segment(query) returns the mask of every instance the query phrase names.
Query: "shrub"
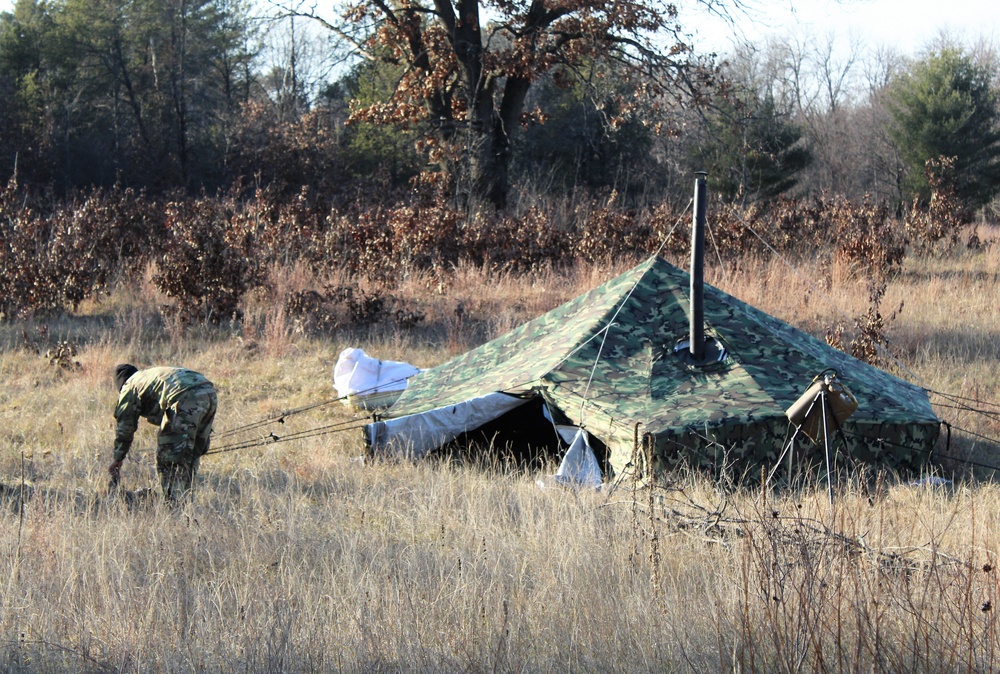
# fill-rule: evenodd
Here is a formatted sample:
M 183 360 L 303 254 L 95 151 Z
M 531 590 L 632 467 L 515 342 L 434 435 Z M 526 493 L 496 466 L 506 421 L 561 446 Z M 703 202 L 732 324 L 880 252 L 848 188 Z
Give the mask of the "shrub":
M 41 314 L 61 308 L 61 289 L 50 263 L 47 247 L 50 232 L 48 219 L 33 208 L 27 195 L 20 192 L 12 180 L 0 194 L 0 306 L 4 315 L 22 317 L 37 313 Z
M 127 276 L 144 267 L 155 244 L 159 221 L 158 207 L 143 194 L 126 189 L 96 190 L 81 201 L 73 201 L 56 210 L 44 211 L 12 181 L 0 193 L 0 309 L 6 315 L 45 315 L 76 308 L 81 301 L 106 291 L 116 278 Z
M 142 192 L 116 188 L 109 193 L 98 189 L 82 200 L 52 214 L 50 253 L 53 263 L 62 279 L 64 301 L 74 308 L 83 300 L 106 291 L 116 277 L 133 277 L 146 266 L 159 243 L 158 238 L 162 231 L 162 210 Z
M 576 253 L 583 259 L 589 261 L 607 260 L 626 255 L 633 255 L 646 249 L 651 233 L 650 225 L 636 218 L 635 213 L 623 210 L 615 205 L 618 193 L 612 192 L 603 204 L 585 204 L 577 209 L 577 221 L 580 227 L 574 248 Z
M 491 266 L 522 271 L 534 270 L 551 263 L 566 260 L 572 247 L 572 233 L 561 231 L 553 225 L 550 216 L 538 206 L 533 206 L 520 216 L 499 216 L 478 212 L 462 230 L 461 248 L 463 257 L 474 264 Z
M 266 277 L 266 261 L 258 256 L 259 221 L 240 212 L 237 201 L 231 196 L 226 198 L 202 198 L 191 200 L 175 200 L 166 204 L 166 237 L 154 282 L 161 291 L 177 302 L 171 309 L 184 324 L 203 320 L 214 323 L 240 318 L 239 301 L 251 289 L 263 285 Z
M 925 171 L 926 178 L 931 190 L 931 196 L 927 208 L 923 207 L 916 197 L 904 219 L 906 231 L 914 248 L 922 252 L 927 252 L 938 246 L 943 246 L 945 252 L 957 245 L 961 229 L 971 221 L 969 210 L 960 203 L 955 192 L 954 183 L 954 158 L 941 158 L 927 160 Z
M 842 198 L 838 198 L 831 201 L 825 210 L 830 221 L 837 246 L 837 254 L 869 275 L 878 278 L 887 278 L 897 273 L 905 257 L 906 243 L 890 216 L 886 204 L 875 204 L 866 199 L 862 204 L 854 204 Z

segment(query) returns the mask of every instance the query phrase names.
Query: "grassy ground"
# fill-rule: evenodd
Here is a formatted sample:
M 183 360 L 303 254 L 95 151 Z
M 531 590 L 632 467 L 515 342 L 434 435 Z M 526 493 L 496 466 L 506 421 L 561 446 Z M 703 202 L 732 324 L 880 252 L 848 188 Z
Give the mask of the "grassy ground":
M 236 439 L 225 431 L 332 398 L 332 368 L 341 349 L 359 345 L 375 356 L 431 366 L 589 289 L 630 264 L 626 262 L 515 278 L 461 267 L 446 279 L 412 276 L 401 282 L 399 294 L 422 308 L 426 320 L 411 331 L 383 325 L 307 337 L 267 295 L 250 299 L 243 328 L 184 331 L 157 316 L 155 295 L 144 282 L 59 320 L 0 325 L 0 490 L 0 666 L 5 671 L 181 672 L 578 671 L 843 671 L 990 672 L 1000 668 L 997 628 L 1000 491 L 983 471 L 941 488 L 889 483 L 842 485 L 832 507 L 823 485 L 787 494 L 729 493 L 703 476 L 683 475 L 646 491 L 625 484 L 612 492 L 580 493 L 537 486 L 541 474 L 502 473 L 443 461 L 366 466 L 361 460 L 360 416 L 335 401 L 265 429 L 281 436 L 339 423 L 352 430 L 207 456 L 194 500 L 173 510 L 152 497 L 154 429 L 144 422 L 122 476 L 133 502 L 109 501 L 104 494 L 113 435 L 111 370 L 117 362 L 182 364 L 206 373 L 220 388 L 216 449 Z M 912 261 L 887 292 L 883 313 L 904 306 L 886 328 L 899 368 L 929 388 L 990 402 L 997 397 L 1000 253 L 995 247 L 942 259 Z M 846 269 L 792 272 L 782 264 L 750 260 L 710 271 L 709 282 L 819 336 L 832 324 L 867 310 L 865 283 Z M 951 457 L 998 464 L 995 445 L 956 430 Z M 941 417 L 981 435 L 1000 437 L 995 419 L 938 405 Z M 276 271 L 276 289 L 305 284 L 300 271 Z

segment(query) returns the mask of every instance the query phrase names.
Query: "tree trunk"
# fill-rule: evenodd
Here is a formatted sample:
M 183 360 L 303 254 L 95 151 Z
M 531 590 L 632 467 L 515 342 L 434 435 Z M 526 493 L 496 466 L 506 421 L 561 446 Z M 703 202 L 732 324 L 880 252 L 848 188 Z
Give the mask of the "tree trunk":
M 505 84 L 499 110 L 494 112 L 492 92 L 488 88 L 484 90 L 477 104 L 477 108 L 481 117 L 473 123 L 473 130 L 476 136 L 472 150 L 471 168 L 472 194 L 474 199 L 488 203 L 499 210 L 506 207 L 510 189 L 510 166 L 512 161 L 513 137 L 520 122 L 520 117 L 531 81 L 525 78 L 509 77 Z
M 476 135 L 470 154 L 470 166 L 471 196 L 476 203 L 487 203 L 497 209 L 506 208 L 509 189 L 509 171 L 510 155 L 509 140 L 499 124 L 490 124 Z

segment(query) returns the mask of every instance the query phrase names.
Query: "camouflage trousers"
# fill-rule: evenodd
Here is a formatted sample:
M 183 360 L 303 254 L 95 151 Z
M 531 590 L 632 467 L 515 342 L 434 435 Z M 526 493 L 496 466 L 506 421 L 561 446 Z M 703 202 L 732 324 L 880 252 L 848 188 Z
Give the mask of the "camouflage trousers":
M 208 451 L 213 424 L 217 408 L 217 395 L 212 384 L 205 384 L 185 392 L 175 404 L 165 410 L 158 437 L 157 469 L 164 497 L 168 500 L 173 501 L 185 495 L 191 490 L 201 457 Z

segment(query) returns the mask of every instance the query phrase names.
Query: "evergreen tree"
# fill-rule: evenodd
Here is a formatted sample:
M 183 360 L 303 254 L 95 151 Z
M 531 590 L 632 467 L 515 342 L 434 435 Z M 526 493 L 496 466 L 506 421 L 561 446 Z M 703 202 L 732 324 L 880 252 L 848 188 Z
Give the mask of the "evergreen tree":
M 973 208 L 984 205 L 1000 191 L 1000 114 L 997 94 L 991 84 L 996 74 L 992 69 L 977 64 L 959 49 L 947 47 L 929 54 L 893 83 L 889 93 L 889 107 L 894 123 L 892 133 L 907 166 L 906 184 L 911 194 L 926 200 L 931 194 L 926 172 L 927 162 L 953 158 L 952 187 L 959 200 Z
M 47 176 L 51 162 L 49 151 L 48 132 L 51 126 L 50 91 L 52 86 L 51 51 L 53 24 L 48 4 L 42 0 L 17 0 L 11 12 L 0 13 L 0 101 L 4 101 L 0 108 L 0 180 L 5 182 L 13 173 L 16 161 L 20 180 L 29 180 Z
M 620 115 L 620 99 L 627 94 L 625 82 L 609 68 L 591 62 L 586 77 L 570 78 L 557 68 L 553 76 L 536 85 L 536 91 L 526 104 L 534 107 L 538 120 L 532 119 L 519 139 L 514 160 L 515 169 L 529 180 L 550 185 L 558 190 L 614 188 L 627 197 L 646 190 L 660 168 L 652 153 L 654 133 L 635 115 Z
M 413 146 L 419 137 L 417 132 L 403 126 L 375 124 L 363 119 L 356 119 L 348 125 L 346 135 L 346 161 L 354 178 L 359 179 L 366 177 L 396 187 L 403 185 L 411 178 L 418 174 L 423 164 Z M 402 75 L 403 69 L 397 65 L 378 60 L 360 61 L 330 92 L 330 99 L 340 98 L 353 108 L 383 104 L 391 98 L 394 85 Z
M 802 132 L 790 119 L 789 114 L 779 111 L 771 93 L 760 93 L 753 87 L 742 85 L 739 92 L 733 91 L 728 98 L 722 100 L 707 118 L 702 135 L 693 152 L 695 163 L 708 172 L 711 189 L 726 199 L 748 201 L 773 198 L 789 191 L 797 184 L 798 174 L 811 163 L 812 155 L 802 139 Z
M 63 0 L 51 3 L 40 0 L 17 0 L 14 11 L 0 15 L 0 91 L 10 91 L 0 118 L 0 168 L 10 167 L 16 154 L 21 175 L 31 171 L 33 179 L 66 188 L 120 182 L 157 188 L 216 186 L 222 174 L 224 147 L 236 108 L 248 100 L 252 78 L 248 5 L 244 0 Z

